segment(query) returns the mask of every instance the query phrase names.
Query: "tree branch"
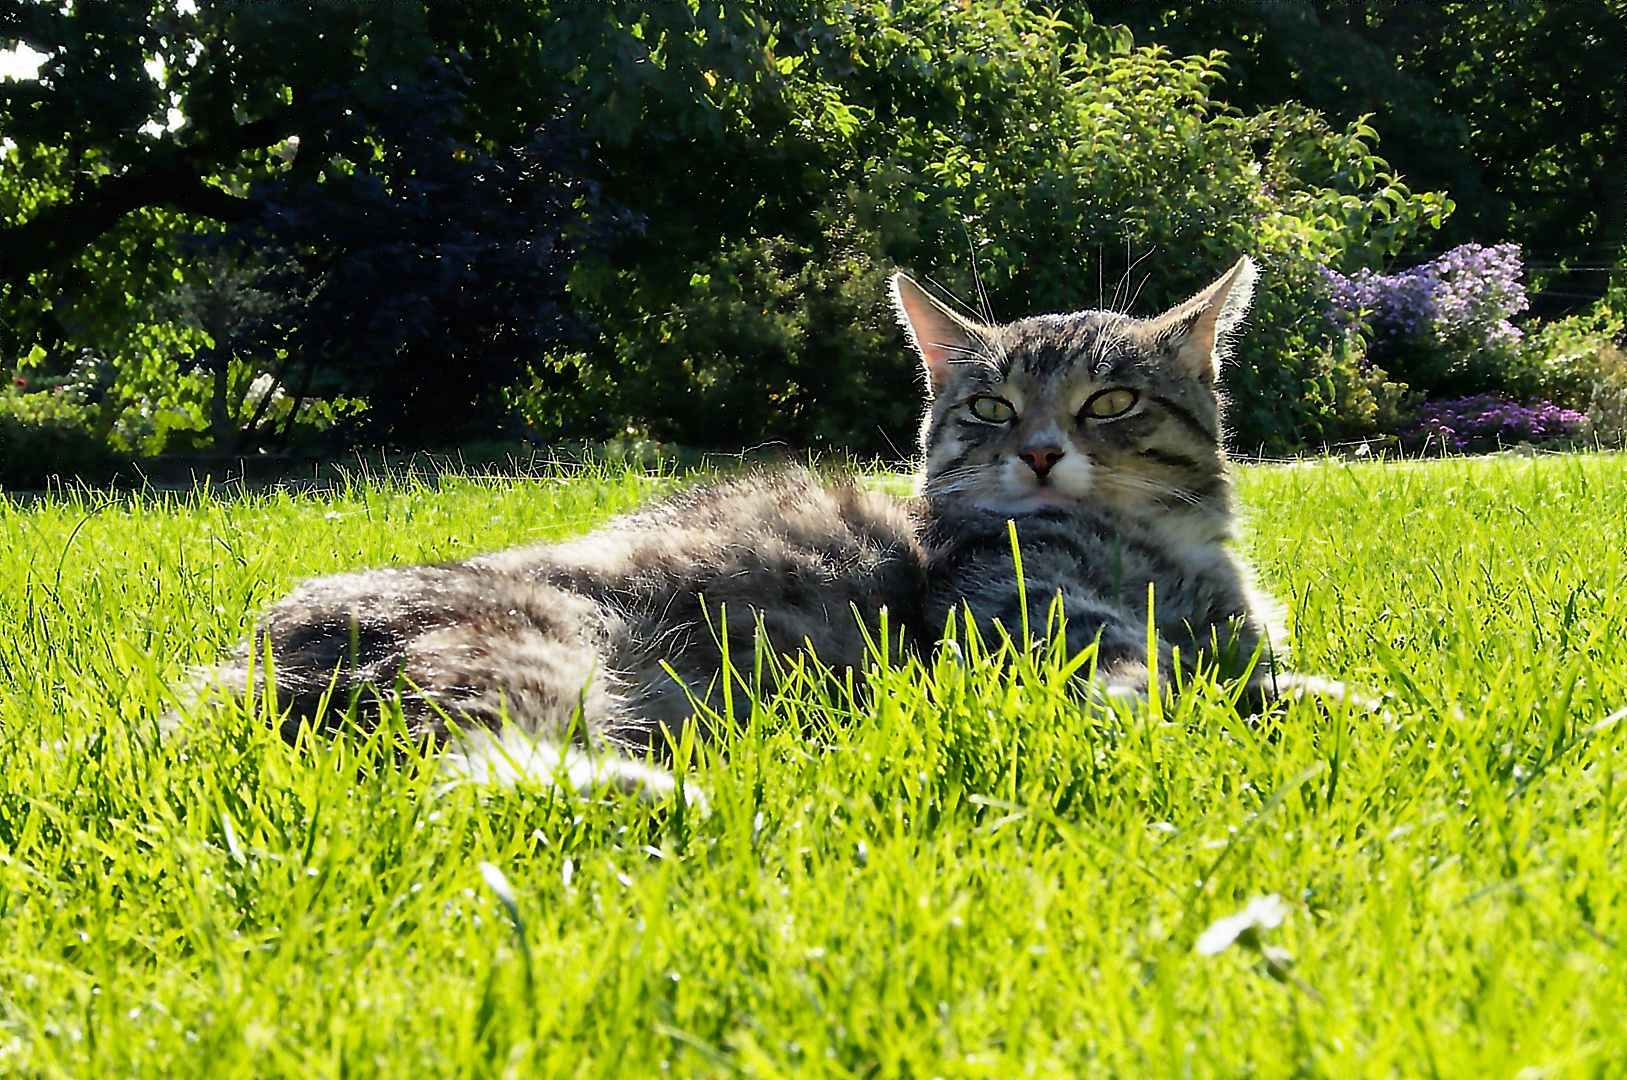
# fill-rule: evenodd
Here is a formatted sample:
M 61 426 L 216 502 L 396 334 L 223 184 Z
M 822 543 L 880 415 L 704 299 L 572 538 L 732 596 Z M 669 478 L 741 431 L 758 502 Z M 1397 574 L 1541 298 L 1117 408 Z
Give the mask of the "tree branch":
M 0 280 L 20 280 L 28 274 L 65 265 L 127 214 L 149 206 L 166 206 L 223 222 L 238 222 L 248 215 L 251 202 L 207 183 L 203 176 L 244 151 L 270 145 L 287 136 L 295 129 L 289 117 L 274 117 L 239 125 L 221 138 L 202 145 L 174 148 L 165 167 L 143 167 L 103 180 L 69 200 L 47 206 L 25 222 L 0 230 Z
M 0 279 L 16 280 L 38 270 L 50 269 L 66 264 L 129 212 L 149 206 L 167 206 L 222 221 L 240 221 L 249 213 L 250 202 L 208 184 L 195 174 L 171 171 L 129 174 L 99 183 L 79 198 L 47 207 L 23 224 L 0 231 Z

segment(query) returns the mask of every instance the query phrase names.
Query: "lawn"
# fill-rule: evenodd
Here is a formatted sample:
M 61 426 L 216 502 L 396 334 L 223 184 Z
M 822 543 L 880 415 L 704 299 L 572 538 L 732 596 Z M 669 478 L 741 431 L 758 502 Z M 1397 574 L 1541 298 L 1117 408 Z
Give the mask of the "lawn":
M 160 742 L 155 723 L 188 670 L 235 644 L 256 612 L 301 577 L 374 564 L 453 558 L 520 541 L 573 535 L 679 481 L 612 469 L 530 480 L 360 481 L 337 493 L 161 497 L 61 496 L 0 509 L 0 1076 L 199 1076 L 1550 1077 L 1627 1075 L 1627 458 L 1568 456 L 1391 463 L 1322 462 L 1243 469 L 1241 545 L 1289 614 L 1300 668 L 1344 679 L 1383 699 L 1377 714 L 1300 705 L 1252 726 L 1227 707 L 1228 688 L 1199 684 L 1166 711 L 1093 715 L 1072 704 L 1054 654 L 1001 664 L 972 648 L 888 666 L 855 694 L 810 678 L 771 702 L 735 701 L 741 733 L 690 768 L 712 812 L 448 784 L 421 756 L 398 762 L 345 740 L 291 750 L 252 716 L 229 716 Z M 1211 954 L 1194 948 L 1211 924 L 1275 893 L 1284 917 Z

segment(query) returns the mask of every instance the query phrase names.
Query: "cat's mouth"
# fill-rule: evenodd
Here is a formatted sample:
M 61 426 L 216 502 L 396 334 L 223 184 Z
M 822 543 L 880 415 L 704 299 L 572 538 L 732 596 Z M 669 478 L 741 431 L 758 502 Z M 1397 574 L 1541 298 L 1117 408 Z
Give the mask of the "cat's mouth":
M 1081 497 L 1068 493 L 1051 483 L 1040 481 L 1017 493 L 1005 493 L 986 504 L 988 509 L 1004 513 L 1026 513 L 1054 507 L 1077 508 L 1083 503 Z
M 1028 513 L 1050 508 L 1078 509 L 1091 487 L 1091 469 L 1088 460 L 1082 455 L 1076 453 L 1064 456 L 1057 466 L 1037 475 L 1030 465 L 1013 461 L 1006 463 L 998 482 L 981 502 L 986 508 L 1003 513 Z

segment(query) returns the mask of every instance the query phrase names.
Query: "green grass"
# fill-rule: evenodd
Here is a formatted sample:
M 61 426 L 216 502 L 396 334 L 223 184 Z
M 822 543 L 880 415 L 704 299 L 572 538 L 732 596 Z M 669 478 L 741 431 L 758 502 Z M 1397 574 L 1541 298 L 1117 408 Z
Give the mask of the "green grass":
M 1301 664 L 1384 696 L 1379 716 L 1298 706 L 1258 727 L 1238 721 L 1220 688 L 1201 685 L 1160 716 L 1089 715 L 1071 704 L 1053 655 L 1001 666 L 977 653 L 892 666 L 861 701 L 812 681 L 766 706 L 737 702 L 744 731 L 693 770 L 713 804 L 710 816 L 539 792 L 446 788 L 431 763 L 388 764 L 349 741 L 290 750 L 251 717 L 230 717 L 162 743 L 153 734 L 170 688 L 241 638 L 254 613 L 301 577 L 365 565 L 435 559 L 584 530 L 670 483 L 606 469 L 569 479 L 360 484 L 335 494 L 147 499 L 60 496 L 0 511 L 0 1076 L 218 1076 L 1539 1077 L 1627 1075 L 1627 721 L 1627 543 L 1627 459 L 1582 457 L 1253 468 L 1243 473 L 1244 547 L 1291 615 Z M 1285 922 L 1214 956 L 1193 951 L 1204 928 L 1270 892 L 1289 902 Z M 1287 982 L 1272 978 L 1250 940 L 1294 956 Z M 498 867 L 515 897 L 512 913 L 480 870 Z

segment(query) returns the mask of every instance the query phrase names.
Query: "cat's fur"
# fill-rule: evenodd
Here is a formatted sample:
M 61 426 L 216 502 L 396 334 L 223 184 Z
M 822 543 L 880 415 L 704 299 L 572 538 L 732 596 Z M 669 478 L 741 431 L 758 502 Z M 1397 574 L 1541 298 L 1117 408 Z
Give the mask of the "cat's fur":
M 274 606 L 219 679 L 241 696 L 249 693 L 254 663 L 269 647 L 284 734 L 292 738 L 303 721 L 331 725 L 347 707 L 363 726 L 377 721 L 381 697 L 398 699 L 410 729 L 449 743 L 449 763 L 475 778 L 531 773 L 585 788 L 604 781 L 662 791 L 671 779 L 635 760 L 693 717 L 693 700 L 718 701 L 721 632 L 738 670 L 753 671 L 752 649 L 811 650 L 831 668 L 860 667 L 883 614 L 917 649 L 934 643 L 952 612 L 964 607 L 985 633 L 1017 632 L 1026 602 L 1031 626 L 1043 628 L 1060 595 L 1071 649 L 1099 643 L 1098 686 L 1134 695 L 1147 691 L 1147 585 L 1154 586 L 1159 666 L 1165 677 L 1206 657 L 1238 674 L 1262 644 L 1264 607 L 1228 547 L 1231 513 L 1215 376 L 1226 338 L 1246 310 L 1255 270 L 1246 258 L 1192 300 L 1150 321 L 1099 310 L 991 326 L 960 317 L 901 274 L 893 280 L 893 299 L 926 372 L 931 398 L 922 430 L 921 499 L 903 500 L 796 470 L 703 487 L 567 543 L 523 547 L 452 564 L 374 570 L 313 580 Z M 1017 523 L 1027 597 L 1018 599 L 1007 521 Z M 582 742 L 565 745 L 574 724 Z
M 381 692 L 399 701 L 410 731 L 453 742 L 458 763 L 472 776 L 567 772 L 573 786 L 590 787 L 603 780 L 664 788 L 670 781 L 638 764 L 631 755 L 665 748 L 665 737 L 694 714 L 692 698 L 719 705 L 722 635 L 736 670 L 754 677 L 757 644 L 783 654 L 809 647 L 827 666 L 861 668 L 866 652 L 865 628 L 876 628 L 887 606 L 893 626 L 915 626 L 927 570 L 914 506 L 847 482 L 824 485 L 806 470 L 790 470 L 696 489 L 576 540 L 497 552 L 461 563 L 381 569 L 317 579 L 303 585 L 268 611 L 253 640 L 224 671 L 227 685 L 246 687 L 252 665 L 270 643 L 278 707 L 288 710 L 282 733 L 291 739 L 308 718 L 337 722 L 350 701 L 363 726 L 377 721 Z M 557 744 L 574 722 L 587 745 L 608 754 L 583 756 Z
M 902 277 L 894 283 L 895 300 L 930 376 L 932 400 L 923 425 L 923 491 L 931 507 L 922 536 L 933 567 L 923 613 L 933 626 L 962 604 L 984 625 L 998 620 L 1009 633 L 1022 625 L 1024 601 L 1030 626 L 1044 628 L 1053 601 L 1060 595 L 1070 649 L 1077 650 L 1099 639 L 1097 677 L 1105 687 L 1138 693 L 1147 687 L 1147 608 L 1152 585 L 1163 685 L 1170 685 L 1175 654 L 1189 671 L 1202 659 L 1238 676 L 1264 643 L 1269 602 L 1254 590 L 1246 566 L 1229 550 L 1232 510 L 1216 380 L 1220 360 L 1249 303 L 1256 270 L 1245 257 L 1207 290 L 1153 320 L 1100 311 L 1032 318 L 1001 326 L 983 326 L 961 318 Z M 1003 422 L 981 421 L 971 408 L 980 397 L 1007 403 L 1011 417 Z M 1021 549 L 1026 597 L 1018 599 L 1008 521 L 1015 521 Z M 1117 394 L 1131 403 L 1115 416 L 1095 417 L 1088 406 Z M 1270 673 L 1268 657 L 1255 678 L 1261 696 Z

